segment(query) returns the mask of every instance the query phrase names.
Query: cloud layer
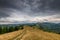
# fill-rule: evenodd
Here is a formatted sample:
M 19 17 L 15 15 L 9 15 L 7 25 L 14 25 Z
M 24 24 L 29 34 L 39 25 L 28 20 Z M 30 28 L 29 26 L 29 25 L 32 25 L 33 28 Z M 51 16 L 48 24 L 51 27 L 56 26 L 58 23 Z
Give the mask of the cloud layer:
M 53 21 L 55 22 L 55 21 L 60 21 L 60 16 L 59 15 L 60 15 L 60 0 L 0 0 L 0 20 L 4 20 L 5 21 L 5 20 L 9 20 L 9 21 L 26 21 L 26 20 L 31 20 L 32 21 L 38 20 L 38 21 L 41 20 L 41 21 L 49 21 L 50 20 L 51 23 Z M 32 20 L 33 18 L 34 20 Z M 36 19 L 36 18 L 38 18 Z M 56 20 L 54 21 L 54 20 Z

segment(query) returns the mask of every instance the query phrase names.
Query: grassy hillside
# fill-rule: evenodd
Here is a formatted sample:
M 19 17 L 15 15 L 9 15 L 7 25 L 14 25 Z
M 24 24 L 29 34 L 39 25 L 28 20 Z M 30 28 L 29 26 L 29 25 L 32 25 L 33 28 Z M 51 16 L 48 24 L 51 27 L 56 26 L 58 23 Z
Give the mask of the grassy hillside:
M 58 34 L 53 33 L 45 32 L 39 29 L 27 26 L 24 26 L 24 29 L 22 30 L 17 31 L 9 33 L 8 33 L 1 35 L 0 36 L 0 40 L 60 40 L 60 35 Z

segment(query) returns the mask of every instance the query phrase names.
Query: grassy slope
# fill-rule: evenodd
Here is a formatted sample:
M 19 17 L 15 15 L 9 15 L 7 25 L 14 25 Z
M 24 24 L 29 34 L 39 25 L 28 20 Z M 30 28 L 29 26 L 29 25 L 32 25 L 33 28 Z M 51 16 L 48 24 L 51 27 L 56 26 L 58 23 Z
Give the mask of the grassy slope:
M 15 35 L 18 35 L 24 31 L 22 30 L 17 31 L 13 32 L 0 35 L 0 40 L 8 40 L 13 38 L 17 36 Z
M 16 39 L 16 40 L 19 39 L 19 40 L 60 40 L 60 35 L 59 34 L 55 34 L 55 33 L 48 33 L 48 32 L 44 32 L 44 31 L 35 28 L 34 30 L 33 28 L 30 27 L 25 27 L 25 29 L 23 30 L 16 31 L 11 33 L 7 33 L 7 34 L 0 35 L 0 40 L 8 40 L 8 39 L 15 40 Z M 20 35 L 21 32 L 22 34 Z M 25 31 L 25 33 L 23 31 Z M 17 36 L 19 34 L 19 36 Z M 17 37 L 15 37 L 16 35 Z M 15 39 L 13 39 L 14 37 Z M 24 33 L 24 35 L 23 34 Z M 26 31 L 25 30 L 26 30 Z M 22 33 L 23 32 L 23 33 Z
M 26 32 L 27 32 L 25 36 L 23 36 L 22 40 L 60 40 L 60 35 L 58 34 L 45 32 L 41 30 L 37 29 L 35 29 L 28 27 Z

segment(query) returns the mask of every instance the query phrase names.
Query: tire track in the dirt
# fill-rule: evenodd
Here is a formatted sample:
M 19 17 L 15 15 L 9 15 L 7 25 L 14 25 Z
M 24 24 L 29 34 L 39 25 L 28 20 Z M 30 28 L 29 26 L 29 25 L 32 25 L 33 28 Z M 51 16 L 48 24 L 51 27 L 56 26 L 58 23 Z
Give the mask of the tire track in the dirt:
M 8 40 L 21 40 L 24 35 L 26 34 L 26 30 L 23 30 L 23 32 L 11 39 Z
M 21 40 L 22 38 L 26 33 L 26 31 L 23 32 L 23 33 L 14 39 L 15 40 Z

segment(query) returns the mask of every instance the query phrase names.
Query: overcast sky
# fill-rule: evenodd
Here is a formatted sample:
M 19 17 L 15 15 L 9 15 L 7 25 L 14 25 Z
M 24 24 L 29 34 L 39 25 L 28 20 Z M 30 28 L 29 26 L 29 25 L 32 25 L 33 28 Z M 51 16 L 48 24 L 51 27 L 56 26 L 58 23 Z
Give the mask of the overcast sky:
M 56 22 L 56 21 L 60 22 L 60 0 L 0 0 L 0 21 L 3 21 L 1 20 L 6 21 L 27 21 L 25 20 L 34 21 L 48 21 L 52 22 L 52 21 Z

